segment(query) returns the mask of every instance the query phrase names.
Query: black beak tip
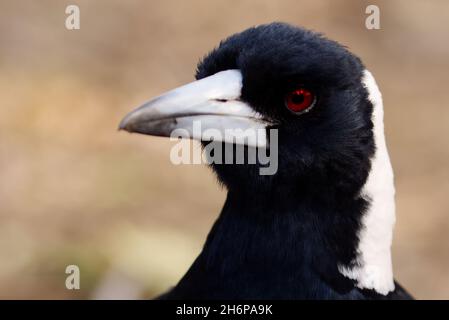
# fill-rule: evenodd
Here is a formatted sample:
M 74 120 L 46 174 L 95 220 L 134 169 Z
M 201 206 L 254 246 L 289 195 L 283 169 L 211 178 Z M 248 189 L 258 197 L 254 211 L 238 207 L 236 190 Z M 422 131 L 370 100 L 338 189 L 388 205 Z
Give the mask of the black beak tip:
M 124 126 L 122 122 L 121 121 L 117 128 L 117 131 L 122 131 L 122 130 L 126 131 L 126 127 Z
M 122 131 L 132 132 L 132 131 L 129 124 L 128 117 L 126 117 L 122 119 L 118 126 L 117 130 L 120 131 L 124 130 Z

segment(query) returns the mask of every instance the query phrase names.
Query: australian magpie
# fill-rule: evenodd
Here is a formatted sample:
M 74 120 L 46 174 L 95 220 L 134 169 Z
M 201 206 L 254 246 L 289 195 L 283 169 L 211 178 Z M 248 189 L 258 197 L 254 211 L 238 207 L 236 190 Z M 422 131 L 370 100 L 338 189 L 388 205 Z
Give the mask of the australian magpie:
M 203 130 L 213 128 L 221 132 L 230 127 L 276 129 L 278 137 L 277 171 L 270 175 L 260 175 L 261 163 L 232 164 L 212 163 L 212 167 L 228 192 L 225 204 L 209 235 L 201 253 L 179 283 L 160 298 L 165 299 L 411 299 L 410 295 L 394 281 L 391 257 L 392 232 L 395 219 L 393 173 L 384 137 L 382 98 L 374 78 L 357 57 L 340 44 L 312 31 L 282 23 L 271 23 L 250 28 L 223 41 L 199 62 L 196 73 L 196 81 L 155 98 L 129 114 L 121 122 L 120 129 L 150 135 L 169 136 L 174 129 L 186 129 L 186 137 L 202 140 L 204 148 L 210 143 L 233 144 L 227 140 L 209 142 L 192 132 L 193 121 L 201 121 Z M 264 141 L 254 144 L 244 143 L 246 152 L 252 148 L 267 148 L 268 133 Z

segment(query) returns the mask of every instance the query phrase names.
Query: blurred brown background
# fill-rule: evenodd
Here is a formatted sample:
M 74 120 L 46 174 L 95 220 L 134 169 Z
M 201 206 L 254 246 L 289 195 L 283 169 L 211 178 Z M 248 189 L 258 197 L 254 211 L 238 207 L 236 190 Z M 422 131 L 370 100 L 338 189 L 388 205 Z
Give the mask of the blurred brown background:
M 204 166 L 175 166 L 169 162 L 169 149 L 174 144 L 167 139 L 127 134 L 116 130 L 118 122 L 124 114 L 152 96 L 192 80 L 196 62 L 224 37 L 253 25 L 274 21 L 285 21 L 319 31 L 344 44 L 361 57 L 376 77 L 384 97 L 387 138 L 396 176 L 397 196 L 397 222 L 393 249 L 396 278 L 418 298 L 449 299 L 449 40 L 449 2 L 409 0 L 379 1 L 267 1 L 196 0 L 192 1 L 3 1 L 0 7 L 0 298 L 72 298 L 151 297 L 173 285 L 186 270 L 199 251 L 209 229 L 221 208 L 225 193 L 217 184 L 210 170 Z M 81 269 L 81 290 L 71 292 L 65 288 L 65 266 L 76 263 Z M 79 5 L 81 12 L 81 30 L 68 31 L 65 27 L 65 7 L 71 4 Z M 368 4 L 377 4 L 381 11 L 381 30 L 366 30 L 365 25 L 365 9 Z

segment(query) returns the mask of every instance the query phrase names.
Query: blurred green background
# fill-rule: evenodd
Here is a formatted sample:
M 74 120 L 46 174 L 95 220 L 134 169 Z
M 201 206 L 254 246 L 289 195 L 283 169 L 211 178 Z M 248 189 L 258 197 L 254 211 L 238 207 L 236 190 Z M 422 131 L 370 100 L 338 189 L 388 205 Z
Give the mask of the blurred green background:
M 118 122 L 127 112 L 149 98 L 192 80 L 197 61 L 224 37 L 253 25 L 275 21 L 285 21 L 319 31 L 347 46 L 362 59 L 377 79 L 384 97 L 387 139 L 396 175 L 397 197 L 397 222 L 393 247 L 396 278 L 418 298 L 449 298 L 449 40 L 449 2 L 444 0 L 344 1 L 257 0 L 231 1 L 222 0 L 160 1 L 47 1 L 1 0 L 0 8 L 0 298 L 148 298 L 160 293 L 176 283 L 199 252 L 208 231 L 222 206 L 225 194 L 208 168 L 200 165 L 174 166 L 169 161 L 171 142 L 167 139 L 127 134 L 117 131 Z M 73 292 L 65 288 L 65 266 L 76 263 L 81 269 L 81 289 Z M 76 3 L 81 9 L 81 30 L 68 31 L 65 27 L 65 7 Z M 368 4 L 377 4 L 381 11 L 381 30 L 366 30 L 365 25 L 365 9 Z

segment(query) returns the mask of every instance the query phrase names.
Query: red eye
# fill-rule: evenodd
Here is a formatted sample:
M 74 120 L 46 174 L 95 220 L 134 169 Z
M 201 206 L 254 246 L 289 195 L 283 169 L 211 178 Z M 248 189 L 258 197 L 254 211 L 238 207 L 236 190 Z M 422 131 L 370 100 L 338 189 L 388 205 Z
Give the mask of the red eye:
M 289 110 L 295 113 L 302 113 L 307 111 L 314 105 L 315 101 L 315 95 L 309 90 L 305 88 L 300 88 L 288 93 L 285 97 L 285 104 Z

